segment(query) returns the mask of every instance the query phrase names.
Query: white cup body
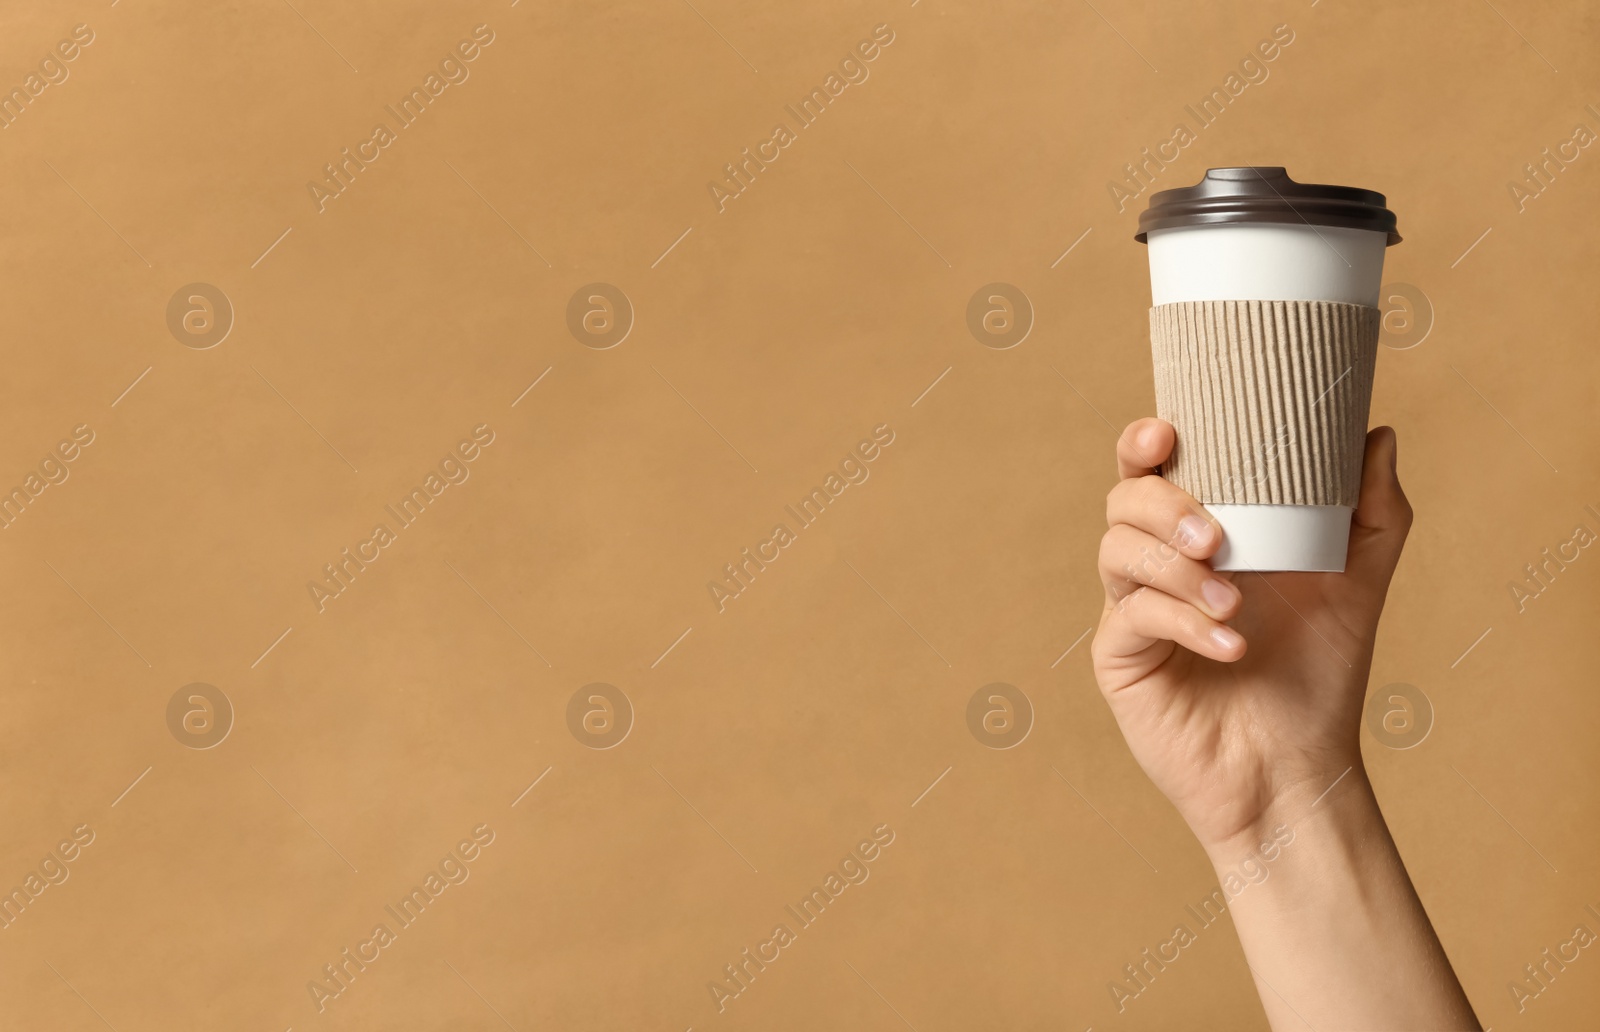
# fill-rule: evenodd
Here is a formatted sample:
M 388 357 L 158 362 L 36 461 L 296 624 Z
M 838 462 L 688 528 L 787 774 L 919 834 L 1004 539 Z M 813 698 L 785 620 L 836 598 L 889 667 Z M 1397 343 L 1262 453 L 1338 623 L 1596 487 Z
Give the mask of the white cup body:
M 1379 307 L 1387 233 L 1373 230 L 1291 224 L 1245 223 L 1152 230 L 1147 234 L 1153 304 L 1231 300 L 1318 300 Z M 1210 503 L 1208 509 L 1222 526 L 1225 541 L 1211 562 L 1217 570 L 1344 571 L 1352 507 Z
M 1153 306 L 1184 301 L 1247 300 L 1319 300 L 1379 307 L 1383 260 L 1388 237 L 1381 231 L 1322 226 L 1248 223 L 1153 230 L 1147 233 Z

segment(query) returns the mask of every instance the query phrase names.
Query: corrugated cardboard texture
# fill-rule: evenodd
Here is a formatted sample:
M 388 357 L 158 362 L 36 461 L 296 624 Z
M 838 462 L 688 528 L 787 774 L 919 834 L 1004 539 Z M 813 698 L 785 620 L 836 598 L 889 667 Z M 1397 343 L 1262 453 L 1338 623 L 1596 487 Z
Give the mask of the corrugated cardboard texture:
M 44 2 L 0 11 L 0 83 L 29 97 L 0 133 L 4 314 L 0 484 L 30 499 L 0 535 L 0 884 L 41 890 L 0 934 L 0 1026 L 28 1030 L 690 1029 L 1149 1030 L 1264 1027 L 1230 920 L 1214 923 L 1120 1013 L 1109 988 L 1218 884 L 1203 854 L 1133 761 L 1093 682 L 1087 633 L 1104 605 L 1095 565 L 1117 429 L 1153 411 L 1146 250 L 1131 238 L 1149 190 L 1195 182 L 1209 165 L 1282 164 L 1298 179 L 1373 187 L 1399 211 L 1404 243 L 1390 250 L 1372 421 L 1398 427 L 1400 472 L 1418 515 L 1377 643 L 1365 754 L 1401 849 L 1474 1003 L 1496 1029 L 1579 1029 L 1600 1005 L 1593 947 L 1519 1012 L 1507 985 L 1600 909 L 1597 612 L 1600 454 L 1596 433 L 1600 151 L 1573 143 L 1580 123 L 1600 130 L 1600 31 L 1582 7 L 1542 1 L 1315 4 L 734 2 Z M 720 1012 L 709 987 L 772 944 L 779 923 L 795 936 Z M 808 927 L 789 914 L 834 872 L 843 893 Z M 408 926 L 394 916 L 416 888 L 432 902 Z
M 1151 340 L 1158 415 L 1174 425 L 1178 443 L 1161 474 L 1204 503 L 1231 503 L 1353 506 L 1357 503 L 1381 316 L 1377 308 L 1323 301 L 1212 301 L 1171 303 L 1150 309 Z

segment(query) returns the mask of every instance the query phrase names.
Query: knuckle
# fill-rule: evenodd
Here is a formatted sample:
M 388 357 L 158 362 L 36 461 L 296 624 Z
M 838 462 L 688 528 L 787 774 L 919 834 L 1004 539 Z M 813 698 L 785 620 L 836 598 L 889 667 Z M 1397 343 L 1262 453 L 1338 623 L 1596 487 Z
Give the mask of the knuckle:
M 1098 558 L 1101 570 L 1115 569 L 1116 547 L 1116 529 L 1114 526 L 1101 537 Z
M 1090 653 L 1093 662 L 1097 667 L 1112 658 L 1109 653 L 1109 640 L 1105 632 L 1105 621 L 1103 621 L 1091 640 Z
M 1179 631 L 1191 640 L 1201 640 L 1207 635 L 1209 628 L 1209 620 L 1193 606 L 1185 604 L 1176 615 L 1175 623 Z
M 1137 506 L 1137 490 L 1142 478 L 1120 480 L 1107 494 L 1106 503 L 1106 516 L 1108 525 L 1114 525 L 1119 522 L 1118 513 Z
M 1174 627 L 1172 615 L 1161 594 L 1149 588 L 1142 588 L 1129 597 L 1126 610 L 1131 624 L 1139 635 L 1169 640 L 1174 638 Z
M 1178 487 L 1162 477 L 1153 474 L 1140 479 L 1139 486 L 1138 505 L 1153 526 L 1175 529 L 1178 522 L 1189 510 L 1187 494 Z
M 1108 532 L 1103 540 L 1102 565 L 1117 577 L 1138 583 L 1149 583 L 1159 565 L 1151 561 L 1148 547 L 1143 544 L 1143 535 L 1136 528 L 1120 525 Z
M 1164 487 L 1171 486 L 1163 477 L 1152 473 L 1143 476 L 1132 482 L 1132 489 L 1134 496 L 1134 501 L 1142 508 L 1146 508 L 1158 502 Z
M 1103 562 L 1111 561 L 1115 564 L 1121 562 L 1131 549 L 1130 534 L 1131 528 L 1124 524 L 1117 524 L 1110 527 L 1102 537 L 1100 554 Z
M 1117 600 L 1116 607 L 1118 612 L 1130 617 L 1136 629 L 1140 629 L 1145 622 L 1145 612 L 1149 607 L 1143 604 L 1148 600 L 1150 589 L 1142 585 L 1123 595 Z

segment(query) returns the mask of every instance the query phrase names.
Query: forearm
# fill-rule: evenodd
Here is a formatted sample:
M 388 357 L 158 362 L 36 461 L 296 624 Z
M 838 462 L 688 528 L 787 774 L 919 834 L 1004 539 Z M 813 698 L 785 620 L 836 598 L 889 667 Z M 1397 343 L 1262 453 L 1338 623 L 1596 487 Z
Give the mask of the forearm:
M 1318 1028 L 1478 1030 L 1479 1025 L 1407 875 L 1364 772 L 1357 765 L 1325 797 L 1286 800 L 1250 834 L 1207 848 L 1225 890 L 1232 884 L 1230 909 L 1271 1025 L 1276 1030 Z

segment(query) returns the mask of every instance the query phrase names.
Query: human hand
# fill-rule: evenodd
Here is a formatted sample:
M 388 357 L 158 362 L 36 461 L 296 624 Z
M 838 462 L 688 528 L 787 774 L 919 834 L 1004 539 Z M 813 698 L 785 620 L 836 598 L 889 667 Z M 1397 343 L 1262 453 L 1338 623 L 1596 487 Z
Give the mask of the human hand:
M 1175 447 L 1173 426 L 1150 417 L 1130 424 L 1117 443 L 1120 481 L 1109 494 L 1099 564 L 1107 599 L 1092 649 L 1096 678 L 1137 761 L 1182 815 L 1208 852 L 1252 848 L 1279 819 L 1291 824 L 1337 777 L 1360 764 L 1359 725 L 1379 616 L 1413 516 L 1396 476 L 1396 437 L 1384 426 L 1368 433 L 1358 507 L 1354 513 L 1345 573 L 1217 573 L 1206 562 L 1221 545 L 1221 530 L 1199 502 L 1154 472 Z

